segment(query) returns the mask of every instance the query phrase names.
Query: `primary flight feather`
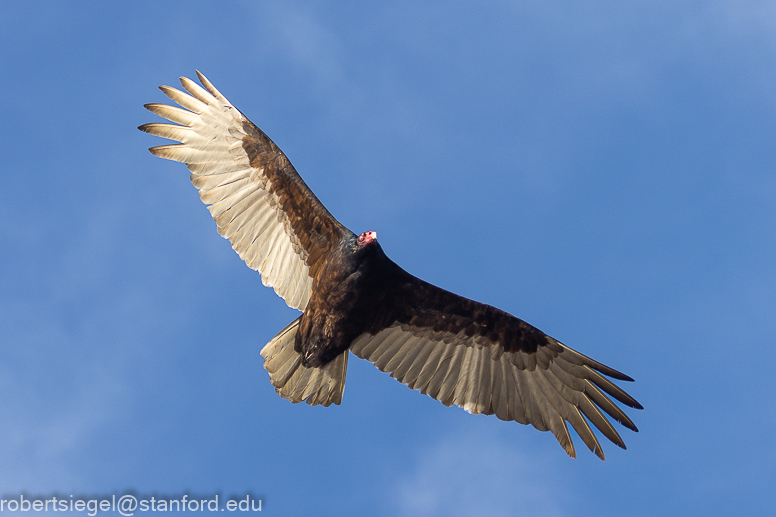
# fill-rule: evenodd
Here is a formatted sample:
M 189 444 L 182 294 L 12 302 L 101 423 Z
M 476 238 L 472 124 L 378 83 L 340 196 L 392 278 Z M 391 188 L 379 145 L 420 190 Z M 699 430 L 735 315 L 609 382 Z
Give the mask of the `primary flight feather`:
M 603 451 L 588 421 L 618 447 L 626 446 L 609 418 L 636 432 L 637 428 L 615 401 L 639 410 L 643 406 L 610 380 L 632 381 L 629 377 L 579 353 L 523 321 L 499 309 L 453 294 L 410 275 L 386 256 L 372 231 L 357 236 L 337 221 L 309 189 L 282 151 L 235 107 L 198 71 L 201 86 L 182 76 L 181 83 L 186 92 L 166 86 L 159 88 L 182 108 L 161 104 L 145 104 L 146 109 L 174 123 L 152 123 L 139 126 L 140 130 L 181 143 L 150 148 L 153 155 L 187 164 L 191 179 L 218 226 L 218 230 L 250 268 L 260 271 L 263 284 L 270 286 L 291 306 L 304 312 L 262 348 L 263 363 L 278 394 L 294 403 L 341 404 L 349 352 L 369 361 L 399 381 L 448 405 L 457 405 L 474 414 L 488 414 L 551 431 L 568 454 L 574 458 L 575 449 L 566 423 L 570 423 L 587 447 L 603 460 Z

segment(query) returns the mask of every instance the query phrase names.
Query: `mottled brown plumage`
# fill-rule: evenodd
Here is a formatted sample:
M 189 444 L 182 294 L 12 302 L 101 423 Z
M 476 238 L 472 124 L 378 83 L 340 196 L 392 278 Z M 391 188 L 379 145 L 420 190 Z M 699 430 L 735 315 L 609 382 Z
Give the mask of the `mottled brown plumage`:
M 263 282 L 303 313 L 264 347 L 265 366 L 278 393 L 293 402 L 328 405 L 341 403 L 349 353 L 368 360 L 403 383 L 448 405 L 457 405 L 472 413 L 488 414 L 551 431 L 570 456 L 576 453 L 566 424 L 570 422 L 588 448 L 603 460 L 602 450 L 589 422 L 617 446 L 626 447 L 607 416 L 636 432 L 636 426 L 611 398 L 636 409 L 642 406 L 606 377 L 629 382 L 631 378 L 571 349 L 527 323 L 499 309 L 455 295 L 410 275 L 386 256 L 372 231 L 357 236 L 337 221 L 309 189 L 280 149 L 197 72 L 204 89 L 185 77 L 180 81 L 189 94 L 164 86 L 162 91 L 185 109 L 151 103 L 145 107 L 176 124 L 155 123 L 139 126 L 142 131 L 181 142 L 150 149 L 154 155 L 187 163 L 193 182 L 217 223 L 218 229 L 250 267 L 261 272 Z
M 307 186 L 284 154 L 266 134 L 246 119 L 242 124 L 242 128 L 246 135 L 242 138 L 242 146 L 249 159 L 250 166 L 263 172 L 267 179 L 266 188 L 268 192 L 272 192 L 278 197 L 279 205 L 288 218 L 291 227 L 298 241 L 295 245 L 295 251 L 307 256 L 306 261 L 310 268 L 310 276 L 315 278 L 326 259 L 342 239 L 354 235 L 333 217 Z

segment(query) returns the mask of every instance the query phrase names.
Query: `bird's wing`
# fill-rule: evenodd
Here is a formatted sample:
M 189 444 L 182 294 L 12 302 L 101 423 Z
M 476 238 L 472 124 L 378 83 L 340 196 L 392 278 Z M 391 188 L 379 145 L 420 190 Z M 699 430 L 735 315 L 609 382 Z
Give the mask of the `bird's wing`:
M 611 441 L 624 449 L 625 444 L 605 414 L 633 431 L 638 430 L 631 420 L 611 399 L 641 410 L 641 405 L 606 377 L 627 381 L 631 378 L 575 351 L 523 321 L 499 309 L 461 297 L 420 280 L 402 270 L 399 281 L 385 293 L 373 324 L 353 342 L 350 349 L 357 356 L 372 362 L 380 369 L 410 387 L 441 401 L 446 407 L 455 404 L 474 414 L 495 414 L 499 419 L 532 425 L 542 431 L 550 430 L 570 456 L 575 457 L 575 449 L 566 423 L 571 424 L 588 448 L 603 460 L 605 456 L 589 422 Z
M 151 123 L 138 127 L 144 132 L 181 142 L 151 148 L 150 152 L 156 156 L 185 163 L 190 171 L 192 181 L 217 224 L 219 233 L 230 241 L 233 248 L 249 267 L 260 272 L 264 285 L 272 286 L 290 307 L 304 310 L 308 302 L 314 277 L 330 252 L 349 231 L 334 218 L 306 185 L 282 151 L 257 127 L 238 110 L 201 74 L 196 72 L 204 89 L 189 79 L 182 76 L 181 84 L 188 93 L 164 85 L 159 88 L 184 109 L 159 103 L 144 105 L 152 112 L 174 123 Z

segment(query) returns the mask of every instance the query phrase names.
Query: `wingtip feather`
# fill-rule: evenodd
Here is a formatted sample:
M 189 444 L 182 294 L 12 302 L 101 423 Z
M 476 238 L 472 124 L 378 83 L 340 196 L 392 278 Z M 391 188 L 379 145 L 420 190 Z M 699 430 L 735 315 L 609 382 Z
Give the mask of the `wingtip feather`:
M 195 70 L 198 79 L 203 86 L 214 96 L 223 103 L 227 104 L 231 104 L 212 83 L 208 80 L 206 76 L 198 70 Z

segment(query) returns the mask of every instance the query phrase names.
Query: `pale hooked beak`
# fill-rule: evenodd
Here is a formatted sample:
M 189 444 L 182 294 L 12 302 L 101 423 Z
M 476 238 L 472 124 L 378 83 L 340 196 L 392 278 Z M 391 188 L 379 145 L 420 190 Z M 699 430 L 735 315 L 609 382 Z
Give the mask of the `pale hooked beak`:
M 369 244 L 377 240 L 377 233 L 373 231 L 363 232 L 358 238 L 356 243 L 360 246 L 364 246 Z

